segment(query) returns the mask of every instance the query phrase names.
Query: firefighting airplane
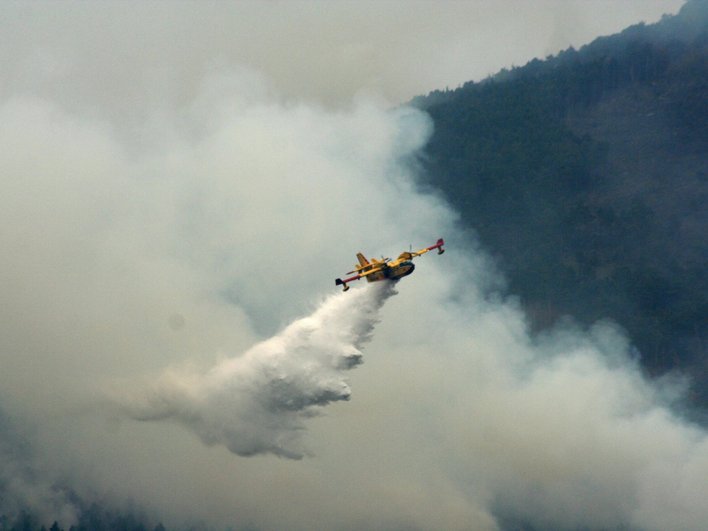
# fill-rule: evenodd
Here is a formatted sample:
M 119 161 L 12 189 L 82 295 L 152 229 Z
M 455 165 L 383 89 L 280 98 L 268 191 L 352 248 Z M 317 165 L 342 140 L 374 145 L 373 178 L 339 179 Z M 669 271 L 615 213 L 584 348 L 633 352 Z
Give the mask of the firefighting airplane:
M 439 255 L 444 253 L 443 246 L 444 242 L 441 237 L 435 245 L 420 250 L 415 252 L 404 252 L 399 255 L 397 259 L 392 261 L 389 257 L 381 260 L 373 258 L 369 262 L 362 253 L 356 253 L 360 264 L 355 266 L 355 270 L 348 272 L 347 274 L 357 273 L 353 276 L 346 279 L 336 278 L 336 286 L 342 285 L 345 292 L 349 289 L 348 283 L 365 277 L 368 282 L 373 282 L 387 279 L 392 280 L 397 280 L 412 273 L 415 267 L 412 261 L 413 258 L 424 254 L 432 250 L 437 249 Z

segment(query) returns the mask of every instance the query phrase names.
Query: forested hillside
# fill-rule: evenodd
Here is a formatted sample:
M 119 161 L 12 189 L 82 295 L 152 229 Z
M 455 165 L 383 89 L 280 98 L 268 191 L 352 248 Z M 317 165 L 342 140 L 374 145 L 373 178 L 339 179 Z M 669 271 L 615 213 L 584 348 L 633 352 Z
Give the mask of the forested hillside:
M 691 395 L 694 405 L 708 406 L 708 361 L 705 356 L 708 325 L 708 53 L 708 2 L 693 0 L 684 5 L 680 12 L 653 25 L 637 24 L 616 35 L 600 38 L 578 50 L 568 49 L 555 56 L 502 72 L 479 83 L 468 83 L 454 91 L 434 92 L 413 102 L 430 113 L 436 127 L 424 160 L 428 183 L 440 188 L 461 212 L 463 223 L 476 230 L 483 245 L 494 254 L 509 281 L 510 291 L 520 296 L 536 329 L 544 328 L 567 314 L 584 323 L 611 317 L 628 331 L 649 373 L 657 375 L 676 368 L 691 373 L 695 380 Z

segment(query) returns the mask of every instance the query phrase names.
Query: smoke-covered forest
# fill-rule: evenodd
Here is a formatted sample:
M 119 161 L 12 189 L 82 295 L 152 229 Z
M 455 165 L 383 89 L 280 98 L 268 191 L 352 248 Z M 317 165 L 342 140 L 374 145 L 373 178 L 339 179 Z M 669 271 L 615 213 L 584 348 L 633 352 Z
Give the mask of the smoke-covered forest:
M 40 227 L 90 264 L 78 272 L 63 248 L 56 252 L 59 273 L 39 271 L 48 295 L 35 301 L 41 309 L 56 297 L 59 309 L 31 315 L 31 325 L 7 327 L 38 341 L 26 350 L 44 361 L 52 378 L 36 384 L 39 423 L 53 421 L 52 430 L 39 434 L 20 416 L 33 408 L 23 379 L 7 395 L 19 397 L 0 405 L 0 496 L 14 492 L 0 503 L 0 531 L 163 531 L 170 529 L 276 528 L 295 517 L 293 528 L 306 529 L 313 521 L 396 529 L 433 528 L 449 516 L 449 528 L 512 529 L 668 529 L 673 522 L 693 530 L 702 514 L 706 439 L 702 423 L 708 416 L 708 241 L 708 2 L 691 0 L 676 15 L 498 73 L 485 80 L 415 98 L 411 103 L 431 117 L 434 132 L 422 150 L 428 119 L 409 109 L 393 120 L 415 121 L 413 140 L 392 134 L 391 116 L 366 108 L 349 120 L 322 118 L 320 112 L 236 98 L 221 109 L 216 103 L 225 91 L 264 92 L 250 77 L 206 82 L 205 96 L 172 122 L 158 112 L 146 130 L 160 132 L 163 152 L 146 163 L 128 149 L 115 149 L 104 123 L 83 131 L 80 120 L 40 107 L 31 118 L 70 132 L 47 140 L 63 163 L 92 146 L 104 160 L 89 164 L 85 174 L 117 172 L 122 178 L 86 195 L 57 186 L 47 203 L 67 210 Z M 455 258 L 454 248 L 427 267 L 465 281 L 458 268 L 473 270 L 470 293 L 451 293 L 434 273 L 426 277 L 433 287 L 370 299 L 354 290 L 348 299 L 331 297 L 308 317 L 292 321 L 293 301 L 315 291 L 313 261 L 329 272 L 337 240 L 348 250 L 357 232 L 368 238 L 387 223 L 404 227 L 413 210 L 428 224 L 453 231 L 454 217 L 438 198 L 441 193 L 460 215 L 461 234 L 478 240 L 508 284 L 488 299 L 485 290 L 500 283 L 485 258 Z M 351 389 L 368 388 L 369 398 L 322 421 L 320 434 L 335 432 L 321 464 L 296 468 L 309 453 L 306 428 L 322 406 L 350 400 L 349 371 L 363 361 L 359 347 L 370 339 L 385 299 L 401 319 L 381 328 L 390 348 L 368 369 L 382 380 L 358 381 Z M 677 378 L 652 387 L 625 357 L 625 338 L 606 319 L 622 326 L 646 376 L 689 375 L 686 405 Z M 361 222 L 326 241 L 324 203 L 343 219 Z M 109 397 L 80 388 L 89 380 L 119 388 Z M 57 346 L 43 344 L 39 323 L 47 314 Z M 398 178 L 400 159 L 416 167 L 416 184 Z M 298 172 L 315 176 L 308 190 L 287 186 Z M 103 423 L 94 432 L 86 401 L 98 402 Z M 292 323 L 276 334 L 257 319 L 270 312 L 272 320 Z M 518 297 L 535 334 L 529 340 L 521 314 L 507 299 Z M 75 387 L 82 390 L 54 410 L 52 397 Z M 385 189 L 379 168 L 395 167 L 393 184 Z M 26 266 L 24 236 L 17 238 L 19 271 Z M 55 148 L 55 139 L 75 138 L 80 149 Z M 20 116 L 28 101 L 18 100 L 4 116 Z M 279 246 L 271 261 L 258 258 L 272 241 Z M 647 437 L 666 432 L 666 438 L 637 451 Z M 329 187 L 346 193 L 307 201 Z M 231 185 L 242 162 L 249 180 Z M 103 215 L 116 217 L 117 229 L 105 230 Z M 553 423 L 548 404 L 565 406 Z M 65 275 L 68 294 L 51 290 Z M 191 322 L 170 305 L 192 309 Z M 162 374 L 154 386 L 144 385 L 146 375 Z M 73 419 L 64 426 L 56 417 L 68 410 Z M 302 287 L 280 274 L 290 268 Z M 353 183 L 368 193 L 357 203 Z M 263 156 L 251 143 L 254 135 L 263 143 Z M 177 283 L 184 292 L 166 303 Z M 232 206 L 245 195 L 254 205 Z M 203 513 L 181 525 L 195 507 Z M 672 480 L 691 492 L 674 493 Z M 160 181 L 162 172 L 184 179 Z M 184 137 L 171 133 L 188 122 Z M 94 201 L 110 212 L 91 212 Z M 199 459 L 188 453 L 206 447 Z
M 49 527 L 40 523 L 36 517 L 27 512 L 22 512 L 14 517 L 0 516 L 0 529 L 16 531 L 140 531 L 167 531 L 162 524 L 151 525 L 146 523 L 147 519 L 134 512 L 127 511 L 119 512 L 113 512 L 103 508 L 96 504 L 94 504 L 84 509 L 77 523 L 69 527 L 61 527 L 57 521 Z
M 483 245 L 493 253 L 508 278 L 510 291 L 520 296 L 534 326 L 539 330 L 568 315 L 588 324 L 602 318 L 611 318 L 627 330 L 647 371 L 655 376 L 677 369 L 694 377 L 692 399 L 699 408 L 708 407 L 708 275 L 708 164 L 708 3 L 688 2 L 676 16 L 667 16 L 657 24 L 633 26 L 616 35 L 599 38 L 579 50 L 569 49 L 545 60 L 534 60 L 522 67 L 506 70 L 480 83 L 469 83 L 453 91 L 435 92 L 414 102 L 432 115 L 436 129 L 426 151 L 424 180 L 441 189 L 461 213 L 463 223 L 477 232 Z

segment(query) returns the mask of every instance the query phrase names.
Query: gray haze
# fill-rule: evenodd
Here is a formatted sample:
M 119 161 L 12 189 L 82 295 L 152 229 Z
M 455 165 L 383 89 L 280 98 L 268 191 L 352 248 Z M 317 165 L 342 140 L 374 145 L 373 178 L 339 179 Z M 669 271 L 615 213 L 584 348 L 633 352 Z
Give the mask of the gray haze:
M 3 3 L 0 36 L 0 277 L 0 512 L 30 506 L 48 521 L 72 522 L 77 512 L 68 493 L 116 507 L 139 506 L 170 527 L 195 523 L 264 529 L 498 529 L 500 518 L 518 518 L 542 528 L 702 529 L 708 518 L 708 436 L 678 414 L 683 381 L 646 382 L 634 361 L 631 340 L 608 321 L 582 331 L 569 322 L 542 337 L 532 337 L 515 299 L 499 293 L 502 281 L 442 199 L 415 188 L 416 156 L 433 127 L 422 112 L 388 105 L 422 91 L 484 75 L 518 60 L 497 50 L 540 54 L 678 7 L 677 3 L 515 3 L 333 4 L 259 4 L 63 4 Z M 416 271 L 375 314 L 383 300 L 367 284 L 336 294 L 333 279 L 351 269 L 356 250 L 378 257 L 428 245 L 443 236 L 449 252 L 418 258 Z M 487 64 L 477 69 L 459 63 L 451 50 Z M 448 60 L 457 80 L 436 72 Z
M 353 98 L 374 94 L 393 104 L 408 100 L 414 96 L 484 78 L 504 67 L 519 66 L 536 57 L 544 57 L 571 46 L 580 47 L 598 36 L 612 34 L 641 21 L 654 22 L 666 13 L 676 13 L 683 0 L 490 0 L 437 2 L 428 0 L 346 1 L 242 1 L 234 2 L 209 1 L 201 2 L 3 2 L 0 20 L 0 55 L 3 65 L 3 92 L 9 88 L 50 93 L 74 104 L 88 97 L 93 105 L 119 107 L 122 114 L 142 111 L 145 104 L 186 103 L 194 97 L 205 69 L 228 65 L 254 68 L 267 77 L 279 96 L 289 100 L 306 100 L 330 106 L 348 106 Z M 159 89 L 158 101 L 145 101 L 145 94 Z M 81 81 L 72 87 L 60 81 L 67 77 Z

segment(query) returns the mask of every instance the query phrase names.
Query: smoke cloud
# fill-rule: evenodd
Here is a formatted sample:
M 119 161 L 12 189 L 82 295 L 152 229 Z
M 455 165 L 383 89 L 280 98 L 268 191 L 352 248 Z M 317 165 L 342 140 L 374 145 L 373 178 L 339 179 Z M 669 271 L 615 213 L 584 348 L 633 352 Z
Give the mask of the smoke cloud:
M 18 25 L 1 32 L 4 83 L 0 89 L 0 427 L 0 511 L 10 513 L 29 507 L 46 523 L 72 524 L 84 503 L 96 502 L 118 510 L 133 504 L 169 528 L 302 529 L 505 529 L 520 522 L 542 529 L 610 528 L 703 530 L 708 519 L 708 434 L 682 415 L 682 376 L 651 382 L 639 371 L 632 342 L 617 324 L 601 322 L 585 330 L 568 320 L 540 336 L 530 333 L 525 316 L 488 257 L 438 194 L 417 187 L 418 158 L 433 126 L 424 113 L 360 95 L 335 111 L 282 94 L 280 84 L 256 62 L 214 52 L 211 23 L 189 32 L 190 20 L 145 14 L 130 40 L 86 3 L 66 12 L 67 27 L 32 3 L 26 14 L 31 32 Z M 357 251 L 378 257 L 432 244 L 444 236 L 448 253 L 417 258 L 415 273 L 397 283 L 395 297 L 384 283 L 335 293 L 334 279 L 350 269 Z M 233 34 L 226 12 L 220 36 Z
M 149 421 L 174 419 L 195 431 L 206 444 L 223 444 L 231 451 L 242 456 L 268 453 L 295 459 L 303 457 L 305 453 L 299 441 L 306 419 L 317 415 L 321 407 L 335 401 L 349 400 L 352 391 L 344 378 L 344 372 L 362 363 L 361 345 L 370 339 L 380 308 L 388 297 L 394 294 L 393 284 L 389 282 L 328 297 L 312 315 L 296 320 L 277 335 L 252 347 L 241 356 L 224 360 L 203 375 L 183 374 L 173 371 L 163 376 L 159 384 L 142 402 L 129 407 L 128 412 L 134 419 Z
M 69 522 L 75 521 L 77 510 L 68 493 L 55 485 L 52 479 L 47 477 L 46 471 L 39 469 L 35 458 L 29 436 L 18 432 L 12 421 L 0 409 L 0 514 L 15 515 L 23 511 L 34 516 L 41 521 L 53 519 Z

